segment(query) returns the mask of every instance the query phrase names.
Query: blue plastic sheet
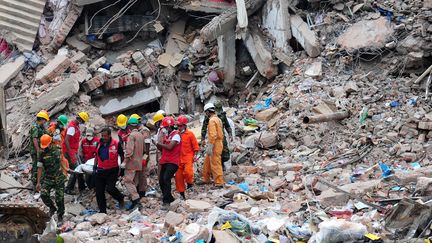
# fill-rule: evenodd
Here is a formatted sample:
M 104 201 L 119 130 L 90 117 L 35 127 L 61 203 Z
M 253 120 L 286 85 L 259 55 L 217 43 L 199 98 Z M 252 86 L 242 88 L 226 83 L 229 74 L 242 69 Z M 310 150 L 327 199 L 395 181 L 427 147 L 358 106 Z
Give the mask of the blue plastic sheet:
M 269 108 L 272 103 L 272 99 L 271 97 L 264 99 L 264 103 L 261 102 L 257 104 L 254 108 L 255 111 L 265 110 Z

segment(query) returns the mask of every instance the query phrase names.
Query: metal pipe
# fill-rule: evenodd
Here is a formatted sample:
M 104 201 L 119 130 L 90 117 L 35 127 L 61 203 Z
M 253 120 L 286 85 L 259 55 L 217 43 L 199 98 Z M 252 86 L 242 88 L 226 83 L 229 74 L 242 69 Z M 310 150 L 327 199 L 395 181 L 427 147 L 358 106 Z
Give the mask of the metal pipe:
M 324 114 L 312 116 L 307 116 L 303 118 L 303 123 L 309 124 L 314 123 L 326 122 L 328 121 L 341 120 L 346 118 L 350 116 L 349 111 L 344 111 L 340 112 L 337 112 L 328 114 Z

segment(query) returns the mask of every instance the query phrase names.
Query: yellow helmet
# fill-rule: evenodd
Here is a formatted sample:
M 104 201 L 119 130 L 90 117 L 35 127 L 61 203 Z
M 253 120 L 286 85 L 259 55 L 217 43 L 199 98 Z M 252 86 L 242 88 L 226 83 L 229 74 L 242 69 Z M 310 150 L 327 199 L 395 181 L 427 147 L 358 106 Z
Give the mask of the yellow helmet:
M 142 117 L 137 114 L 133 114 L 129 117 L 131 118 L 135 118 L 139 120 L 140 119 L 142 119 L 140 118 Z
M 117 124 L 119 127 L 123 127 L 127 125 L 128 118 L 123 114 L 120 114 L 117 118 Z
M 78 115 L 84 122 L 88 122 L 89 118 L 89 116 L 87 112 L 79 112 Z
M 43 110 L 41 111 L 38 113 L 37 113 L 36 117 L 45 119 L 45 120 L 49 121 L 49 115 L 47 111 Z
M 156 123 L 163 120 L 165 118 L 163 114 L 159 113 L 156 113 L 153 117 L 153 122 Z

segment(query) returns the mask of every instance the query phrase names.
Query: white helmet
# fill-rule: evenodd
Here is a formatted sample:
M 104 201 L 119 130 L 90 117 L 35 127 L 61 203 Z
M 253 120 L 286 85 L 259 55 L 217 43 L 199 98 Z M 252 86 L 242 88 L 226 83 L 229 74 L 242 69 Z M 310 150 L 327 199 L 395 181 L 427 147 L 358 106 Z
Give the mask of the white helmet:
M 214 112 L 215 108 L 215 107 L 213 103 L 207 103 L 204 107 L 204 111 L 213 110 Z
M 166 112 L 163 110 L 159 110 L 155 113 L 163 114 L 161 115 L 166 116 Z

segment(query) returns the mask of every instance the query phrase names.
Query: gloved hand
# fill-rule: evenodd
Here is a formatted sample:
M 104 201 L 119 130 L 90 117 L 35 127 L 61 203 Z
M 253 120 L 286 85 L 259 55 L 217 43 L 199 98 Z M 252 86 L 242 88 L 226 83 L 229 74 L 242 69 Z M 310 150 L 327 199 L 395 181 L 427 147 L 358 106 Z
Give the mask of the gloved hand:
M 212 155 L 213 153 L 213 149 L 214 145 L 212 144 L 208 144 L 206 150 L 206 155 Z

